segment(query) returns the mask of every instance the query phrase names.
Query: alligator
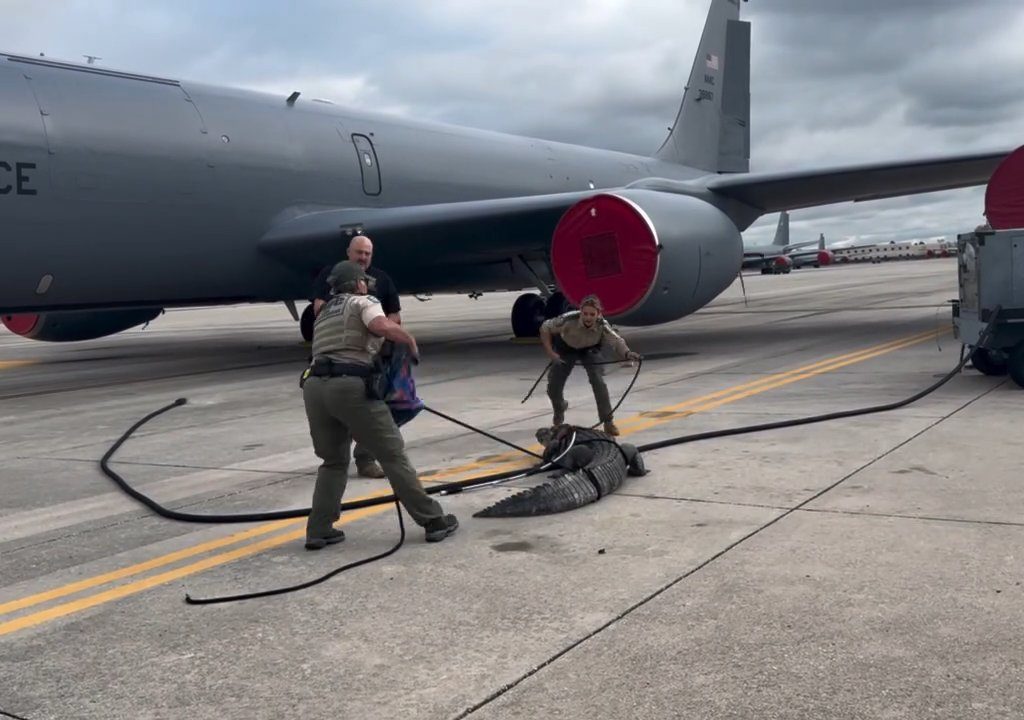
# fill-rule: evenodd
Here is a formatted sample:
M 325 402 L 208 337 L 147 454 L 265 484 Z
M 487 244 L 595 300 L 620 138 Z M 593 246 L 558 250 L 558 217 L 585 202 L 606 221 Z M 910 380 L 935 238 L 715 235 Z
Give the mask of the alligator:
M 648 473 L 637 447 L 626 443 L 619 444 L 611 435 L 593 429 L 564 424 L 551 428 L 541 428 L 536 433 L 536 438 L 545 448 L 543 459 L 559 468 L 549 477 L 553 480 L 507 497 L 476 513 L 473 517 L 524 517 L 557 513 L 579 508 L 594 502 L 618 489 L 627 475 L 639 477 Z

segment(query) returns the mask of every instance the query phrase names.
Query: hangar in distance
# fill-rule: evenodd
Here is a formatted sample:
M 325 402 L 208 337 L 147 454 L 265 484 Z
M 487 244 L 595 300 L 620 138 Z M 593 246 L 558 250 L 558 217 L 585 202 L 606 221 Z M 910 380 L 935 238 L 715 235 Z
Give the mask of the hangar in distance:
M 286 97 L 131 73 L 90 65 L 0 53 L 0 257 L 0 317 L 9 330 L 37 340 L 64 341 L 101 337 L 150 321 L 168 306 L 286 302 L 297 318 L 296 302 L 308 298 L 316 271 L 341 257 L 348 235 L 363 230 L 375 240 L 375 261 L 392 275 L 401 293 L 465 293 L 527 289 L 510 310 L 515 335 L 534 335 L 542 320 L 593 291 L 602 296 L 609 318 L 625 326 L 673 321 L 703 307 L 734 281 L 744 260 L 741 233 L 763 214 L 843 201 L 873 199 L 983 184 L 1007 151 L 767 173 L 750 173 L 750 23 L 740 19 L 740 0 L 712 0 L 675 123 L 662 146 L 648 157 L 343 108 L 294 93 Z

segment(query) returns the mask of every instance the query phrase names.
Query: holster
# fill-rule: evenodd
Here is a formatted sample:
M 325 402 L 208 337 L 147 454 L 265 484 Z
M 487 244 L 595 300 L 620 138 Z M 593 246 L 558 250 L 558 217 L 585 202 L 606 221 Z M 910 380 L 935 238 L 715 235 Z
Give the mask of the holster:
M 300 388 L 304 385 L 305 381 L 310 377 L 362 377 L 367 384 L 374 375 L 374 369 L 368 366 L 355 363 L 336 362 L 326 356 L 320 355 L 313 358 L 311 365 L 305 370 L 300 378 Z
M 364 381 L 366 389 L 366 397 L 370 400 L 379 400 L 383 401 L 386 397 L 388 380 L 383 358 L 378 354 L 373 357 L 373 364 L 368 375 L 365 376 Z

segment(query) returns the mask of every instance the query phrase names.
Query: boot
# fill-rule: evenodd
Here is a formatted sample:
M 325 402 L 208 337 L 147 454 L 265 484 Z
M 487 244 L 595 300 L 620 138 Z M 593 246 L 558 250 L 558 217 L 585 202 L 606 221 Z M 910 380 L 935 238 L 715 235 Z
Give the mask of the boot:
M 332 528 L 325 537 L 307 537 L 305 544 L 305 548 L 309 550 L 318 550 L 323 548 L 328 545 L 339 543 L 345 540 L 345 533 L 340 530 Z
M 372 478 L 385 478 L 385 473 L 376 461 L 359 467 L 357 467 L 357 472 L 361 477 Z
M 425 532 L 425 540 L 428 542 L 438 542 L 443 540 L 449 535 L 456 531 L 458 527 L 458 522 L 455 516 L 451 514 L 447 514 L 442 517 L 433 519 L 424 526 Z

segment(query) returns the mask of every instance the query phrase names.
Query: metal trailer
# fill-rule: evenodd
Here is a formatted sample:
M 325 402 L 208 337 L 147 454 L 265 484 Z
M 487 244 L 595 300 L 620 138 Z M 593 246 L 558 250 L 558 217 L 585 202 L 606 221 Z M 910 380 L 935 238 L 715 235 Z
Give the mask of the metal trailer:
M 965 346 L 977 349 L 972 360 L 975 369 L 987 375 L 999 376 L 1009 374 L 1018 386 L 1024 387 L 1024 228 L 998 231 L 982 227 L 973 232 L 957 235 L 959 299 L 953 302 L 953 321 L 954 335 Z M 984 331 L 994 316 L 996 321 L 990 333 L 983 338 Z

